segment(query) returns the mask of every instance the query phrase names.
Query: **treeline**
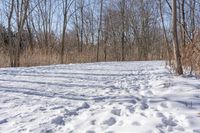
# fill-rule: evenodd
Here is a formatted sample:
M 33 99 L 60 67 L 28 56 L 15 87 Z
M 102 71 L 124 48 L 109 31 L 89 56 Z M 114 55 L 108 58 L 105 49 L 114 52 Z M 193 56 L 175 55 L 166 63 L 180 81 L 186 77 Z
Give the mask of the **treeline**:
M 84 0 L 2 0 L 0 4 L 0 51 L 1 56 L 0 61 L 0 66 L 10 66 L 14 67 L 39 65 L 61 63 L 73 63 L 103 61 L 118 61 L 141 60 L 150 60 L 169 59 L 171 65 L 174 64 L 173 48 L 172 19 L 173 14 L 172 9 L 172 0 Z M 200 3 L 196 0 L 176 0 L 176 8 L 177 14 L 176 18 L 177 30 L 177 43 L 180 50 L 181 66 L 186 66 L 192 70 L 197 70 L 199 61 L 198 43 L 199 37 L 199 31 Z

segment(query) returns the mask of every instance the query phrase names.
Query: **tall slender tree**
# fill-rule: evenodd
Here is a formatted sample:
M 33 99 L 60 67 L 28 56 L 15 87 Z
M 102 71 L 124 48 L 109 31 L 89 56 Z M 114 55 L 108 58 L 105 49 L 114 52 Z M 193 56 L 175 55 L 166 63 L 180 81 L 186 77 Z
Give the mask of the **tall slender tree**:
M 7 14 L 8 14 L 8 41 L 9 49 L 8 47 L 9 51 L 10 65 L 12 67 L 14 67 L 14 48 L 12 44 L 13 43 L 12 40 L 12 35 L 11 24 L 14 8 L 14 0 L 10 0 L 9 3 L 9 9 L 8 7 L 9 10 Z
M 16 14 L 17 26 L 17 30 L 16 43 L 15 41 L 16 45 L 15 50 L 14 63 L 14 67 L 19 67 L 20 65 L 20 58 L 21 48 L 20 50 L 22 43 L 22 31 L 23 33 L 25 23 L 28 15 L 29 1 L 30 0 L 20 0 L 22 1 L 17 0 L 16 3 L 16 12 L 15 10 Z
M 100 37 L 102 33 L 102 20 L 103 6 L 103 0 L 100 0 L 100 11 L 99 24 L 98 30 L 97 43 L 97 57 L 96 61 L 98 62 L 99 60 L 99 56 L 100 42 Z
M 126 20 L 125 15 L 125 5 L 126 1 L 124 0 L 122 0 L 121 3 L 121 22 L 122 26 L 121 37 L 121 60 L 124 61 L 125 59 L 125 18 Z
M 181 57 L 179 47 L 178 41 L 177 30 L 177 7 L 176 0 L 172 0 L 172 24 L 173 40 L 174 51 L 175 65 L 175 69 L 177 74 L 179 75 L 183 74 L 182 64 L 181 61 Z

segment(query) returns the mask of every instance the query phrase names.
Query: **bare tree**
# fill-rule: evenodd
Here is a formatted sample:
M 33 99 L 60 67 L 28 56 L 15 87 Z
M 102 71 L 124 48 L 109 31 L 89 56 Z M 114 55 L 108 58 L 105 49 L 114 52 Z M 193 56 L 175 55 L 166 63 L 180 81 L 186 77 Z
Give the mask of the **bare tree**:
M 121 21 L 122 25 L 121 38 L 121 52 L 122 56 L 121 54 L 121 60 L 124 61 L 125 59 L 125 18 L 126 20 L 125 15 L 125 7 L 126 3 L 125 5 L 126 1 L 124 0 L 122 0 L 120 4 L 121 4 Z
M 189 20 L 191 20 L 190 24 L 191 38 L 192 43 L 194 40 L 194 38 L 195 34 L 194 36 L 195 32 L 194 34 L 195 30 L 195 12 L 196 0 L 190 0 L 190 15 L 191 19 Z
M 78 12 L 76 11 L 75 14 L 74 18 L 75 16 L 75 23 L 74 21 L 76 35 L 76 39 L 78 51 L 79 53 L 81 51 L 80 40 L 80 30 L 78 18 Z M 78 8 L 77 4 L 77 0 L 75 0 L 75 2 L 74 6 L 75 10 L 79 9 Z
M 12 45 L 13 41 L 12 40 L 12 35 L 11 24 L 14 8 L 14 0 L 10 0 L 9 2 L 9 6 L 8 19 L 8 40 L 9 50 L 10 64 L 11 67 L 14 67 L 14 46 Z
M 10 66 L 19 66 L 19 63 L 25 64 L 28 63 L 41 65 L 44 64 L 58 63 L 79 62 L 85 62 L 105 60 L 106 61 L 142 60 L 163 59 L 167 52 L 168 57 L 170 54 L 172 45 L 169 44 L 171 35 L 166 31 L 169 31 L 169 20 L 164 18 L 171 16 L 171 11 L 167 11 L 166 4 L 169 4 L 170 9 L 172 7 L 168 0 L 159 0 L 157 4 L 152 0 L 100 0 L 96 1 L 92 0 L 36 0 L 32 1 L 28 0 L 6 0 L 0 3 L 0 10 L 2 11 L 7 10 L 6 13 L 1 14 L 1 16 L 7 16 L 7 21 L 2 21 L 0 22 L 6 29 L 10 31 L 10 38 L 9 49 Z M 177 22 L 179 26 L 177 29 L 178 38 L 184 45 L 194 41 L 197 37 L 197 32 L 200 26 L 200 24 L 196 18 L 196 16 L 200 16 L 197 10 L 199 10 L 198 1 L 194 0 L 179 0 L 180 7 L 179 9 Z M 41 56 L 42 60 L 37 60 L 37 56 Z M 183 29 L 183 35 L 178 33 Z M 38 63 L 32 63 L 31 59 L 37 62 Z M 9 10 L 6 8 L 9 4 Z M 11 35 L 15 32 L 15 36 Z M 166 49 L 162 47 L 166 45 Z M 179 51 L 183 53 L 182 49 Z M 5 48 L 0 48 L 1 49 L 5 50 Z M 193 41 L 190 41 L 192 37 Z
M 84 51 L 83 50 L 83 41 L 84 27 L 84 11 L 83 13 L 84 9 L 84 0 L 80 0 L 80 7 L 81 21 L 81 26 L 80 35 L 81 33 L 80 38 L 81 38 L 80 41 L 81 41 L 80 44 L 80 52 Z
M 185 0 L 182 0 L 181 9 L 182 7 L 182 30 L 183 34 L 182 32 L 182 37 L 183 41 L 182 39 L 183 45 L 184 48 L 186 44 L 186 36 L 185 38 L 186 34 L 186 27 L 185 14 Z
M 174 53 L 175 63 L 175 69 L 177 74 L 179 75 L 183 74 L 182 64 L 181 61 L 181 57 L 178 43 L 177 28 L 177 11 L 176 0 L 172 0 L 172 22 L 173 28 L 172 26 L 173 38 Z
M 71 0 L 65 0 L 61 1 L 63 2 L 63 24 L 62 31 L 61 46 L 60 59 L 60 63 L 63 64 L 64 62 L 64 50 L 65 38 L 67 26 L 68 20 L 68 14 L 71 4 L 72 6 L 73 1 Z
M 99 59 L 99 53 L 100 41 L 100 37 L 102 33 L 102 20 L 103 6 L 103 0 L 100 0 L 100 12 L 99 25 L 98 30 L 97 43 L 97 58 L 96 60 L 98 63 Z
M 17 24 L 17 30 L 16 45 L 15 51 L 14 62 L 14 67 L 19 67 L 20 65 L 20 51 L 21 53 L 20 49 L 22 44 L 22 33 L 24 29 L 25 22 L 27 18 L 29 5 L 29 0 L 20 0 L 22 1 L 17 0 L 16 3 L 16 8 L 15 8 Z

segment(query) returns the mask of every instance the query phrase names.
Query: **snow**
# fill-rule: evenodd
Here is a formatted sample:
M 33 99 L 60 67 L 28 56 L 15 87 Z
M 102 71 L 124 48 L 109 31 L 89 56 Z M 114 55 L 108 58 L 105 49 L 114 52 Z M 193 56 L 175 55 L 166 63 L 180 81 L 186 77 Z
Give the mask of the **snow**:
M 144 62 L 118 62 L 77 64 L 61 65 L 57 65 L 23 68 L 0 68 L 0 132 L 5 133 L 25 133 L 29 132 L 38 133 L 124 133 L 131 133 L 135 132 L 142 133 L 166 133 L 170 132 L 175 133 L 200 133 L 200 80 L 193 77 L 180 76 L 176 76 L 172 74 L 167 70 L 163 61 L 150 61 Z
M 65 125 L 65 121 L 64 121 L 62 116 L 59 116 L 54 119 L 52 119 L 51 123 L 58 125 Z

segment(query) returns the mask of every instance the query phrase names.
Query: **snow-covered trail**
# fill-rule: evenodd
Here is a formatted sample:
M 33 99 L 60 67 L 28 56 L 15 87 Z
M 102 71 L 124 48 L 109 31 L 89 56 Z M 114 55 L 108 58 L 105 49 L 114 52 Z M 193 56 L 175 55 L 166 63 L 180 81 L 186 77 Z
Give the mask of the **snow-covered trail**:
M 165 63 L 161 61 L 154 61 L 150 62 L 119 62 L 97 63 L 62 65 L 56 65 L 39 67 L 23 68 L 4 68 L 0 69 L 0 132 L 5 133 L 19 132 L 50 133 L 59 132 L 68 133 L 165 133 L 169 132 L 178 133 L 200 133 L 200 80 L 193 78 L 176 77 L 169 73 L 165 68 Z

